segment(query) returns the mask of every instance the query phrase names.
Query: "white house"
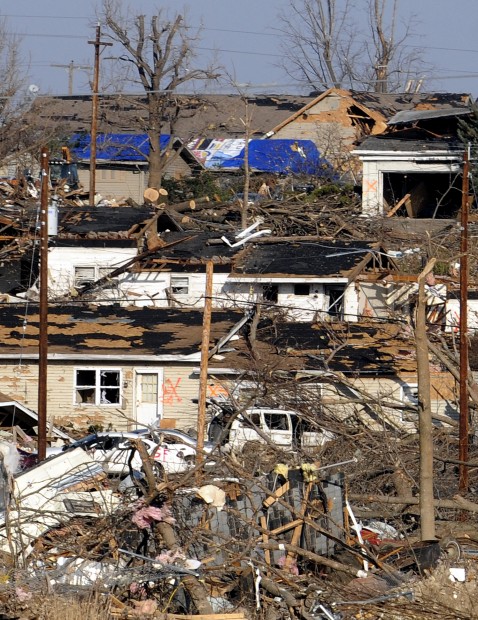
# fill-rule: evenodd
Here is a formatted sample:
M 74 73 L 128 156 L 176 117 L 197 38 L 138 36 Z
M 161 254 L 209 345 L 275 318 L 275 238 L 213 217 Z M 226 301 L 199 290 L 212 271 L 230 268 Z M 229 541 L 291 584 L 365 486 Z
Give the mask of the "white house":
M 398 206 L 397 213 L 419 218 L 454 217 L 461 206 L 461 169 L 464 149 L 457 136 L 458 119 L 470 114 L 469 108 L 448 110 L 415 110 L 397 113 L 388 123 L 388 132 L 366 138 L 353 152 L 361 161 L 363 166 L 362 181 L 362 211 L 365 216 L 383 215 Z

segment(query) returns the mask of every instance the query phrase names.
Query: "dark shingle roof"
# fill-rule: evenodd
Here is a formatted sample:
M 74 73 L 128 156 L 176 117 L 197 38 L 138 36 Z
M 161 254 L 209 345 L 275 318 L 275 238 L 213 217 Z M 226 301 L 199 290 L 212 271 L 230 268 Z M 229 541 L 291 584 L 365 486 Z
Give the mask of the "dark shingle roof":
M 245 113 L 245 105 L 242 97 L 238 95 L 205 95 L 181 95 L 183 108 L 174 128 L 174 134 L 186 141 L 199 136 L 212 136 L 219 138 L 244 137 L 244 126 L 241 120 Z M 129 95 L 100 97 L 98 121 L 98 132 L 137 133 L 145 131 L 146 125 L 147 107 L 145 97 Z M 64 125 L 65 129 L 70 135 L 77 132 L 91 132 L 91 97 L 65 96 L 67 97 L 38 97 L 33 107 L 33 114 L 41 117 L 47 126 Z M 254 130 L 257 135 L 262 135 L 310 102 L 314 98 L 295 95 L 258 95 L 249 97 L 249 111 L 253 119 Z M 163 133 L 169 133 L 164 126 Z
M 384 134 L 368 137 L 361 142 L 355 149 L 357 151 L 384 151 L 389 152 L 398 151 L 456 151 L 458 157 L 463 151 L 463 145 L 459 140 L 455 139 L 442 140 L 438 139 L 432 140 L 422 132 L 407 132 L 407 138 L 397 136 L 397 134 Z
M 396 374 L 401 371 L 416 371 L 415 343 L 399 323 L 331 323 L 324 325 L 311 323 L 275 322 L 264 320 L 258 324 L 257 339 L 268 343 L 277 354 L 289 360 L 296 370 L 318 370 L 340 372 L 347 374 L 374 374 L 379 375 Z
M 234 260 L 234 271 L 238 274 L 260 274 L 292 276 L 328 276 L 345 275 L 355 266 L 362 261 L 374 245 L 368 242 L 354 241 L 347 242 L 330 240 L 323 241 L 295 242 L 267 244 L 258 244 L 247 248 Z
M 452 109 L 466 108 L 470 102 L 470 95 L 466 93 L 377 93 L 371 92 L 351 91 L 352 96 L 360 103 L 372 110 L 381 112 L 388 118 L 389 118 L 401 111 L 409 110 Z
M 86 206 L 82 207 L 61 207 L 59 210 L 59 231 L 60 235 L 66 233 L 81 235 L 87 234 L 91 232 L 126 232 L 134 226 L 142 223 L 151 218 L 154 214 L 154 209 L 151 207 L 130 207 L 126 206 L 118 207 L 93 207 Z
M 48 314 L 48 326 L 49 354 L 110 355 L 188 355 L 200 352 L 203 332 L 203 311 L 172 308 L 128 308 L 116 306 L 87 306 L 73 305 L 51 305 Z M 0 327 L 0 356 L 15 353 L 26 355 L 38 353 L 38 329 L 39 321 L 38 306 L 29 305 L 28 313 L 25 305 L 3 305 L 2 310 L 2 319 Z M 213 312 L 211 332 L 211 346 L 226 335 L 243 316 L 243 312 L 232 310 L 218 310 Z M 27 322 L 25 332 L 22 325 L 26 316 Z

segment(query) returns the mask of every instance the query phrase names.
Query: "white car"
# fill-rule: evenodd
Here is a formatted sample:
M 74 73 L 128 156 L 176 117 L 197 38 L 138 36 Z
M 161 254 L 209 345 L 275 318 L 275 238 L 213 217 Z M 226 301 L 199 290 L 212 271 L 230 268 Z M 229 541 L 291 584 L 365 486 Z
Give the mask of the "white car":
M 196 454 L 196 440 L 182 432 L 173 430 L 159 429 L 151 433 L 147 429 L 134 432 L 98 432 L 77 441 L 62 450 L 68 450 L 79 447 L 83 448 L 95 461 L 100 463 L 107 474 L 118 476 L 126 476 L 131 468 L 138 471 L 142 466 L 141 457 L 131 441 L 141 440 L 146 447 L 148 454 L 152 455 L 155 468 L 157 473 L 178 474 L 189 470 L 194 466 Z M 206 442 L 205 451 L 212 449 L 210 442 Z
M 297 448 L 312 448 L 323 445 L 334 437 L 330 431 L 316 429 L 308 424 L 297 412 L 288 410 L 259 407 L 254 407 L 246 410 L 242 413 L 235 414 L 233 408 L 225 408 L 218 414 L 213 417 L 209 425 L 208 432 L 209 441 L 220 444 L 223 452 L 240 452 L 248 442 L 264 443 L 269 442 L 285 450 L 293 450 Z

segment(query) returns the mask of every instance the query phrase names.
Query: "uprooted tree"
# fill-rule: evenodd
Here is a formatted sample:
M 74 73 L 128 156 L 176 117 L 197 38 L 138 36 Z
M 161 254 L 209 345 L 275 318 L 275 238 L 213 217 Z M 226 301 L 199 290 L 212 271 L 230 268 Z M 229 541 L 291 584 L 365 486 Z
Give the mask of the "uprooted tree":
M 333 87 L 383 92 L 403 91 L 407 80 L 417 80 L 424 65 L 421 50 L 417 47 L 409 46 L 414 37 L 409 22 L 399 25 L 399 0 L 360 0 L 357 4 L 351 0 L 291 0 L 286 12 L 278 16 L 283 27 L 283 67 L 290 77 L 316 90 Z M 357 25 L 363 15 L 364 30 Z
M 172 139 L 166 148 L 160 150 L 160 138 L 163 133 L 173 137 L 175 125 L 183 106 L 179 90 L 185 83 L 193 87 L 195 83 L 215 79 L 219 76 L 212 65 L 205 68 L 193 68 L 192 64 L 195 58 L 194 44 L 199 36 L 193 34 L 181 15 L 177 14 L 170 20 L 160 11 L 148 18 L 144 15 L 138 14 L 133 15 L 123 12 L 121 0 L 104 0 L 102 6 L 102 20 L 106 27 L 106 34 L 121 48 L 123 53 L 118 55 L 118 60 L 129 65 L 130 70 L 126 72 L 126 80 L 132 83 L 141 85 L 146 95 L 147 118 L 144 128 L 150 141 L 149 166 L 149 186 L 160 187 L 164 168 L 173 151 Z

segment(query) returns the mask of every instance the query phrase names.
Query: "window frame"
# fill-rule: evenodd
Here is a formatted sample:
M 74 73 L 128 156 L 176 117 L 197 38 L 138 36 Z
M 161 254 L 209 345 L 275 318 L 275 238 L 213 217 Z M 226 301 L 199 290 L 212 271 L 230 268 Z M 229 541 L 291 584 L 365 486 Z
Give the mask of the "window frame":
M 115 268 L 110 266 L 86 265 L 79 264 L 73 266 L 74 271 L 73 274 L 73 284 L 74 288 L 84 286 L 97 281 L 105 277 L 110 273 L 114 271 Z M 82 278 L 82 282 L 78 280 L 77 269 L 91 269 L 93 272 L 93 278 Z M 111 285 L 117 281 L 117 278 L 111 278 L 107 284 Z
M 416 412 L 401 410 L 400 413 L 400 422 L 416 422 L 418 413 L 418 382 L 412 382 L 410 383 L 404 382 L 400 386 L 400 403 L 406 407 L 416 408 Z M 413 396 L 413 391 L 417 391 L 417 397 Z
M 75 367 L 73 379 L 73 405 L 76 407 L 116 407 L 114 408 L 122 407 L 123 396 L 122 392 L 123 384 L 123 373 L 121 368 L 113 367 L 114 368 L 94 366 L 96 367 L 87 366 L 89 367 Z M 114 372 L 118 373 L 118 386 L 101 385 L 101 372 Z M 95 372 L 95 385 L 78 384 L 78 373 L 84 371 Z M 94 402 L 78 402 L 78 390 L 94 389 Z M 117 402 L 102 402 L 102 397 L 101 395 L 102 389 L 117 390 L 118 394 L 118 398 Z
M 345 316 L 345 297 L 347 289 L 346 284 L 325 284 L 323 291 L 326 302 L 326 313 L 333 319 L 339 321 L 343 321 Z
M 295 283 L 293 284 L 294 288 L 294 296 L 299 297 L 309 297 L 311 293 L 311 287 L 310 283 Z
M 190 280 L 189 276 L 170 276 L 170 286 L 171 294 L 176 295 L 188 295 L 190 287 Z M 178 285 L 179 280 L 185 282 L 185 285 Z M 187 289 L 185 290 L 174 290 L 176 289 Z
M 418 382 L 413 382 L 409 383 L 407 382 L 403 382 L 400 387 L 401 390 L 400 395 L 400 401 L 405 404 L 410 405 L 418 405 Z M 415 390 L 417 392 L 417 396 L 412 395 Z
M 85 265 L 79 264 L 77 265 L 73 265 L 73 286 L 76 287 L 83 286 L 92 282 L 96 280 L 97 271 L 95 265 Z M 86 277 L 80 278 L 78 274 L 77 275 L 77 270 L 92 270 L 93 275 L 93 279 Z
M 267 283 L 262 285 L 262 301 L 266 304 L 270 305 L 274 305 L 278 304 L 280 292 L 279 288 L 279 284 L 273 282 L 271 283 Z

